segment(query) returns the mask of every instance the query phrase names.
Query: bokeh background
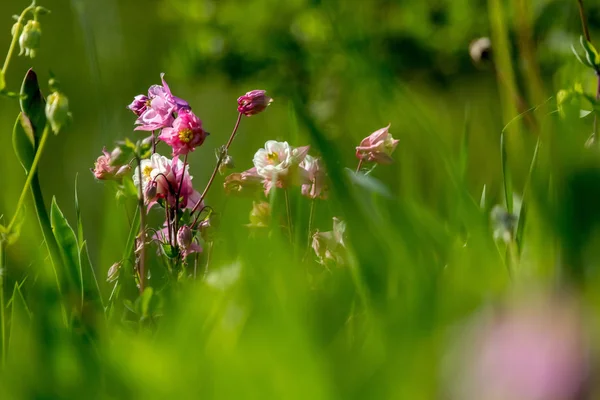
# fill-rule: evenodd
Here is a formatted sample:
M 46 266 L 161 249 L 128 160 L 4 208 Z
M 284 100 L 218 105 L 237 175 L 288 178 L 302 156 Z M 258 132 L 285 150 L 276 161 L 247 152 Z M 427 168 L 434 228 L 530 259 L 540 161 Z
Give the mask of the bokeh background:
M 142 392 L 148 398 L 189 398 L 191 392 L 217 398 L 351 398 L 435 398 L 445 329 L 507 290 L 508 278 L 486 219 L 491 206 L 503 202 L 499 133 L 516 113 L 493 68 L 472 62 L 468 45 L 478 37 L 491 35 L 495 23 L 505 28 L 507 41 L 501 48 L 515 72 L 514 85 L 528 108 L 543 104 L 555 109 L 554 93 L 578 82 L 591 92 L 594 75 L 577 63 L 569 47 L 577 42 L 582 29 L 575 1 L 385 0 L 261 0 L 247 1 L 223 0 L 47 0 L 38 2 L 53 12 L 42 18 L 42 46 L 35 59 L 15 58 L 7 74 L 8 87 L 17 90 L 28 67 L 36 69 L 44 91 L 51 71 L 70 100 L 74 123 L 50 141 L 39 171 L 48 204 L 53 194 L 69 220 L 75 221 L 74 195 L 76 175 L 86 237 L 93 263 L 102 281 L 109 267 L 121 257 L 129 229 L 128 207 L 115 201 L 113 187 L 94 180 L 90 170 L 105 145 L 110 150 L 118 139 L 141 137 L 133 131 L 134 115 L 125 108 L 135 96 L 160 81 L 162 71 L 175 95 L 187 99 L 211 136 L 189 158 L 197 190 L 203 188 L 215 163 L 214 148 L 226 142 L 236 118 L 236 98 L 251 89 L 266 89 L 275 101 L 264 114 L 244 120 L 231 152 L 239 171 L 252 167 L 252 154 L 269 139 L 286 140 L 295 146 L 312 144 L 316 154 L 332 154 L 317 145 L 297 111 L 298 103 L 337 151 L 328 166 L 356 168 L 354 148 L 362 138 L 391 122 L 391 133 L 400 140 L 393 165 L 377 169 L 374 176 L 386 185 L 388 196 L 369 198 L 368 224 L 360 234 L 365 244 L 385 236 L 387 241 L 363 249 L 365 274 L 360 280 L 353 271 L 333 272 L 333 278 L 317 277 L 309 289 L 293 279 L 305 279 L 276 249 L 266 257 L 260 247 L 244 243 L 250 201 L 232 200 L 220 260 L 225 267 L 245 259 L 257 266 L 235 294 L 210 288 L 183 291 L 173 311 L 161 323 L 158 335 L 133 339 L 129 330 L 110 329 L 110 346 L 83 353 L 68 339 L 57 339 L 47 360 L 31 349 L 7 393 L 25 398 L 47 392 L 72 398 L 87 387 L 90 394 L 107 390 L 115 399 Z M 0 96 L 0 215 L 11 216 L 26 176 L 12 150 L 10 133 L 19 109 L 16 101 Z M 33 266 L 45 258 L 35 215 L 29 212 L 19 244 L 10 248 L 8 258 L 13 281 L 29 275 Z M 536 138 L 523 126 L 524 134 L 511 141 L 509 154 L 517 193 L 524 187 Z M 531 258 L 536 260 L 526 274 L 549 283 L 556 254 L 545 250 L 556 238 L 536 235 Z M 0 1 L 0 50 L 9 48 L 11 18 L 28 4 L 20 0 Z M 316 228 L 330 230 L 332 215 L 348 215 L 348 205 L 334 193 L 334 200 L 320 207 Z M 463 181 L 455 181 L 464 128 L 468 125 L 468 163 Z M 590 117 L 566 129 L 574 142 L 584 143 L 592 129 Z M 600 5 L 586 4 L 592 38 L 599 37 Z M 485 213 L 466 211 L 467 195 L 479 201 L 484 184 L 486 189 Z M 42 378 L 27 390 L 32 371 L 41 371 L 47 361 L 55 384 Z M 207 197 L 210 204 L 221 204 L 226 200 L 218 184 Z M 463 254 L 457 249 L 466 236 L 474 241 L 471 249 Z M 455 263 L 462 267 L 441 275 L 446 265 Z M 372 253 L 383 247 L 387 255 Z

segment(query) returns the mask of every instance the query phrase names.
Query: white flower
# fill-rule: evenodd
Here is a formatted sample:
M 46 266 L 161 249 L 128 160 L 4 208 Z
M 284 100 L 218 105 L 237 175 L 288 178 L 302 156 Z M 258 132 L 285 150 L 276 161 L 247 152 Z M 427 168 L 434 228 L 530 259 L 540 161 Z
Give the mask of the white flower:
M 169 191 L 169 185 L 176 187 L 178 184 L 173 167 L 173 161 L 157 153 L 155 153 L 148 159 L 141 160 L 142 189 L 145 194 L 148 184 L 153 181 L 156 181 L 159 195 L 167 195 Z M 137 188 L 139 186 L 139 167 L 136 167 L 133 176 L 133 181 Z M 183 162 L 178 159 L 177 162 L 177 170 L 181 170 L 183 167 Z M 186 165 L 186 175 L 189 175 L 188 170 L 190 165 Z M 163 179 L 156 179 L 160 177 Z
M 270 140 L 266 142 L 264 149 L 260 149 L 254 154 L 253 163 L 256 168 L 257 174 L 264 178 L 269 179 L 276 180 L 280 177 L 284 177 L 288 175 L 289 169 L 292 167 L 298 166 L 300 162 L 304 160 L 308 151 L 308 146 L 297 148 L 293 148 L 286 142 L 279 142 Z

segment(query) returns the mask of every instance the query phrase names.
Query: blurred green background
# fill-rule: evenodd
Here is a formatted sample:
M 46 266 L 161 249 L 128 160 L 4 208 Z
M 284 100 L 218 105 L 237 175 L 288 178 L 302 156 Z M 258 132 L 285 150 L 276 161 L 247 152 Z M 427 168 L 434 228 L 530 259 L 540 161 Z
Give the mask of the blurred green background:
M 332 201 L 318 205 L 317 229 L 330 231 L 332 215 L 370 220 L 349 222 L 360 268 L 306 273 L 280 239 L 249 241 L 245 225 L 252 202 L 238 199 L 229 200 L 216 266 L 242 265 L 242 278 L 233 291 L 210 286 L 184 287 L 169 300 L 154 336 L 112 326 L 98 333 L 100 344 L 80 343 L 67 334 L 57 334 L 46 343 L 34 335 L 23 346 L 23 356 L 5 389 L 7 398 L 94 398 L 104 393 L 115 398 L 189 398 L 197 396 L 229 398 L 439 398 L 437 363 L 443 352 L 445 328 L 506 291 L 508 278 L 487 222 L 487 211 L 503 201 L 499 134 L 515 113 L 492 68 L 473 64 L 468 52 L 471 40 L 492 34 L 490 27 L 499 17 L 496 5 L 502 5 L 507 47 L 501 47 L 515 71 L 515 86 L 528 108 L 541 104 L 560 90 L 579 82 L 591 93 L 593 74 L 576 63 L 569 46 L 577 43 L 581 30 L 576 1 L 376 0 L 205 1 L 199 0 L 40 0 L 53 13 L 42 17 L 42 43 L 36 59 L 15 58 L 6 76 L 9 88 L 17 90 L 28 67 L 36 69 L 44 91 L 51 70 L 57 77 L 70 100 L 73 124 L 51 140 L 40 165 L 40 179 L 48 204 L 53 194 L 68 218 L 74 222 L 74 187 L 77 174 L 85 232 L 93 263 L 102 281 L 109 267 L 121 257 L 129 229 L 126 207 L 115 202 L 113 188 L 95 180 L 89 170 L 105 145 L 110 151 L 116 139 L 142 137 L 132 131 L 134 116 L 125 108 L 135 96 L 160 81 L 162 71 L 175 95 L 187 99 L 211 136 L 189 158 L 196 188 L 201 191 L 215 164 L 214 148 L 225 143 L 236 119 L 236 98 L 251 89 L 265 89 L 276 100 L 263 115 L 245 119 L 230 153 L 240 171 L 252 167 L 252 154 L 269 139 L 285 140 L 296 146 L 311 144 L 315 154 L 335 154 L 326 167 L 355 168 L 354 147 L 367 135 L 391 122 L 391 133 L 400 140 L 393 165 L 376 169 L 374 175 L 387 186 L 390 196 L 364 195 L 334 184 Z M 26 176 L 12 151 L 10 132 L 19 109 L 16 101 L 0 96 L 0 183 L 0 215 L 11 216 Z M 19 244 L 9 249 L 9 279 L 20 280 L 45 258 L 35 215 L 29 212 Z M 539 208 L 525 275 L 537 283 L 551 282 L 555 253 L 546 250 L 556 237 L 539 233 L 553 224 Z M 523 190 L 536 136 L 523 125 L 521 136 L 511 139 L 509 157 L 517 193 Z M 0 49 L 9 49 L 11 17 L 28 5 L 22 0 L 0 2 Z M 582 144 L 591 132 L 591 118 L 560 126 L 575 143 Z M 469 133 L 467 173 L 459 179 L 461 140 L 467 124 Z M 600 5 L 589 3 L 587 12 L 594 39 L 600 26 Z M 314 142 L 307 120 L 317 126 L 334 153 Z M 218 183 L 206 200 L 217 209 L 226 200 Z M 469 196 L 477 203 L 486 185 L 485 212 L 474 209 Z M 549 113 L 556 104 L 553 98 L 547 102 Z

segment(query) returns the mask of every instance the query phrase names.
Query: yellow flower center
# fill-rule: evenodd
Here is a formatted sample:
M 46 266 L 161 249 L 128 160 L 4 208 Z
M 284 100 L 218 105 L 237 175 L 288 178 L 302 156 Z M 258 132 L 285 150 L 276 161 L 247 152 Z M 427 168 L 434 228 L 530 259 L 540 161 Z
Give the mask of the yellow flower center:
M 144 177 L 147 179 L 150 179 L 151 175 L 151 173 L 153 169 L 151 166 L 145 166 L 142 172 Z
M 271 164 L 274 164 L 278 162 L 279 161 L 279 157 L 277 153 L 271 152 L 272 153 L 268 153 L 266 157 L 268 162 Z
M 179 138 L 181 142 L 186 143 L 190 142 L 192 139 L 194 135 L 191 129 L 184 129 L 180 131 L 179 132 Z

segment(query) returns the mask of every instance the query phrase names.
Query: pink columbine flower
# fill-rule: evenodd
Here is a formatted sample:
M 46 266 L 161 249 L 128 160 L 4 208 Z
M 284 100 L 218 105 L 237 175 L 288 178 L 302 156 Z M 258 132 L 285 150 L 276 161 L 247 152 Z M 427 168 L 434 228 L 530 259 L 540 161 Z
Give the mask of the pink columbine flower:
M 142 160 L 141 164 L 142 186 L 143 193 L 147 196 L 151 193 L 152 198 L 146 197 L 145 200 L 149 208 L 155 204 L 161 199 L 167 201 L 170 206 L 174 207 L 177 203 L 177 197 L 179 194 L 179 206 L 185 208 L 193 208 L 196 203 L 200 198 L 200 194 L 192 188 L 192 177 L 189 173 L 189 164 L 184 167 L 184 163 L 176 157 L 171 160 L 155 152 L 150 159 Z M 139 170 L 137 166 L 133 175 L 134 184 L 139 187 L 140 183 L 139 176 Z
M 111 154 L 107 152 L 105 148 L 103 150 L 103 155 L 99 156 L 95 163 L 95 167 L 91 170 L 97 180 L 120 180 L 126 174 L 130 171 L 129 165 L 112 165 Z
M 305 146 L 296 148 L 292 148 L 287 142 L 279 142 L 270 140 L 266 142 L 264 149 L 260 149 L 254 154 L 253 161 L 256 170 L 256 174 L 264 179 L 265 191 L 268 194 L 273 186 L 284 188 L 294 183 L 308 183 L 308 174 L 304 169 L 299 168 L 299 164 L 304 160 L 309 150 L 310 146 Z
M 263 111 L 272 103 L 273 99 L 266 95 L 266 90 L 253 90 L 238 98 L 238 111 L 248 117 L 259 113 Z
M 224 181 L 224 188 L 227 194 L 254 194 L 256 189 L 257 189 L 263 185 L 264 178 L 258 175 L 255 167 L 241 173 L 233 173 L 227 176 Z
M 382 164 L 389 164 L 393 162 L 391 155 L 395 149 L 399 141 L 393 138 L 389 131 L 390 124 L 388 126 L 376 131 L 361 141 L 360 145 L 356 147 L 356 155 L 359 159 Z
M 303 184 L 302 185 L 302 195 L 311 199 L 320 198 L 325 198 L 326 196 L 325 189 L 326 191 L 325 178 L 325 172 L 320 158 L 316 158 L 309 155 L 306 156 L 299 166 L 306 171 L 308 178 L 308 182 Z
M 162 85 L 154 85 L 149 88 L 148 92 L 148 96 L 140 95 L 136 96 L 128 108 L 138 116 L 135 130 L 139 130 L 150 131 L 170 127 L 175 119 L 175 115 L 182 111 L 191 109 L 187 102 L 173 95 L 168 85 L 164 79 L 164 73 L 161 75 Z
M 202 122 L 193 112 L 187 110 L 179 113 L 178 117 L 173 121 L 173 126 L 164 128 L 158 137 L 173 148 L 173 156 L 184 154 L 195 150 L 195 148 L 203 143 L 207 134 L 202 128 Z

